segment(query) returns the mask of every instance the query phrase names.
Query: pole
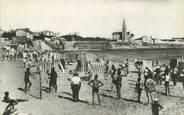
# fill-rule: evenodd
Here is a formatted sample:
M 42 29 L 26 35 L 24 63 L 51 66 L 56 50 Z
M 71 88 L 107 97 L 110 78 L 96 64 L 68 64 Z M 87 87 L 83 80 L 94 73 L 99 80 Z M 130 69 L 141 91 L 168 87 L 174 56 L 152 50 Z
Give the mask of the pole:
M 42 99 L 42 85 L 41 72 L 41 65 L 39 61 L 38 72 L 39 70 L 39 83 L 40 95 L 40 99 Z M 43 51 L 42 50 L 41 41 L 39 41 L 39 52 Z M 42 64 L 43 64 L 43 63 L 42 62 Z
M 40 96 L 39 94 L 40 99 L 42 99 L 42 85 L 41 72 L 40 66 L 41 65 L 37 66 L 37 70 L 39 75 L 39 92 Z
M 42 82 L 41 75 L 41 71 L 39 74 L 40 87 L 40 99 L 42 99 Z

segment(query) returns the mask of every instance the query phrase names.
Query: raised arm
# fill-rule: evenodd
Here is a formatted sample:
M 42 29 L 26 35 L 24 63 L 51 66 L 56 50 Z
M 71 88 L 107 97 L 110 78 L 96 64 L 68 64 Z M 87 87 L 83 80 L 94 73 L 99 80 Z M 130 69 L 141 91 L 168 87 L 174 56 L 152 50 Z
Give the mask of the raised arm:
M 159 110 L 162 110 L 163 108 L 164 107 L 159 104 L 159 108 L 160 106 Z
M 104 85 L 100 80 L 99 83 L 99 87 L 103 86 Z
M 88 85 L 92 87 L 91 83 L 94 82 L 92 80 L 88 82 Z

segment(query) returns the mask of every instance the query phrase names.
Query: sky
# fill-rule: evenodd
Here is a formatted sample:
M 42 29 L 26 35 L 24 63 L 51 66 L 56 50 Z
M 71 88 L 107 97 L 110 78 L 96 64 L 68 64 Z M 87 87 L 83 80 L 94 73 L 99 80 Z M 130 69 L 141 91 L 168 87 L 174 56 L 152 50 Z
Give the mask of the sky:
M 112 33 L 116 31 L 121 31 L 122 27 L 123 19 L 125 18 L 127 26 L 127 30 L 135 34 L 135 37 L 146 36 L 151 36 L 161 38 L 184 37 L 184 0 L 0 0 L 0 28 L 7 30 L 19 28 L 24 28 L 28 27 L 33 31 L 49 30 L 57 32 L 61 32 L 62 34 L 66 34 L 74 32 L 78 32 L 81 36 L 106 37 L 111 37 Z

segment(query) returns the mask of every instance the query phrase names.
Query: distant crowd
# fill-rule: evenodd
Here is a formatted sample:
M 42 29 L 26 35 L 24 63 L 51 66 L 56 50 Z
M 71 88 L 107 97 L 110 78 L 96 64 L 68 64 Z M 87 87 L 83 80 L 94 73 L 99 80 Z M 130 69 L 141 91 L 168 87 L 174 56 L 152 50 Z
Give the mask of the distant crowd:
M 154 70 L 144 65 L 143 61 L 139 60 L 134 63 L 134 66 L 136 69 L 134 78 L 135 76 L 137 78 L 135 86 L 135 91 L 137 94 L 137 102 L 141 103 L 141 98 L 142 90 L 145 90 L 146 96 L 147 96 L 148 104 L 152 104 L 152 106 L 154 106 L 162 108 L 162 106 L 158 103 L 158 99 L 153 99 L 152 93 L 157 91 L 156 86 L 160 87 L 163 83 L 164 84 L 165 88 L 165 96 L 170 95 L 170 82 L 168 81 L 172 80 L 174 86 L 176 86 L 179 79 L 180 79 L 183 84 L 183 89 L 184 87 L 184 70 L 180 71 L 179 71 L 177 66 L 171 67 L 168 66 L 164 64 L 160 66 L 159 64 Z M 31 74 L 31 69 L 35 67 L 38 74 L 42 72 L 46 73 L 49 77 L 49 92 L 51 92 L 53 88 L 54 89 L 56 93 L 58 88 L 57 83 L 57 79 L 59 75 L 60 77 L 60 73 L 64 72 L 66 68 L 66 65 L 70 63 L 69 62 L 67 58 L 61 58 L 57 61 L 56 61 L 54 56 L 51 51 L 41 52 L 35 51 L 28 48 L 26 50 L 21 51 L 23 61 L 22 61 L 25 68 L 25 72 L 24 77 L 25 86 L 24 90 L 26 94 L 30 89 L 32 85 L 32 83 L 30 79 Z M 104 64 L 104 79 L 106 80 L 111 79 L 111 87 L 110 92 L 113 91 L 114 87 L 116 88 L 117 98 L 117 99 L 121 99 L 122 78 L 125 77 L 129 77 L 131 73 L 130 68 L 130 63 L 128 59 L 122 64 L 118 64 L 120 65 L 116 66 L 108 61 Z M 100 105 L 101 105 L 101 101 L 99 93 L 101 88 L 104 84 L 100 79 L 99 81 L 99 76 L 100 75 L 91 73 L 88 84 L 92 89 L 92 104 L 95 105 L 94 98 L 96 94 L 97 96 L 99 104 Z M 74 76 L 73 77 L 67 79 L 71 82 L 71 88 L 74 102 L 80 101 L 79 96 L 82 81 L 78 71 L 72 70 L 74 71 L 70 73 Z M 4 50 L 2 53 L 2 61 L 7 60 L 16 60 L 17 56 L 21 54 L 13 48 L 9 50 Z M 5 95 L 4 102 L 8 102 L 9 104 L 5 110 L 6 113 L 9 109 L 10 111 L 13 109 L 16 102 L 11 100 L 8 96 L 10 94 L 6 92 Z M 55 64 L 56 65 L 57 65 L 59 69 L 59 74 L 56 70 Z M 154 111 L 158 112 L 158 110 Z

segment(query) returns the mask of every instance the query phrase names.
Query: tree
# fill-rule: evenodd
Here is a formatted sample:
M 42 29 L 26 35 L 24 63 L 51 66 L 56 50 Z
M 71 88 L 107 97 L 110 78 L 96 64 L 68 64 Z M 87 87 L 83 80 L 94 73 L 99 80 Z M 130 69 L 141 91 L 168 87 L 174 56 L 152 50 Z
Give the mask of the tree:
M 12 30 L 8 32 L 5 31 L 2 35 L 4 38 L 9 38 L 7 39 L 11 40 L 13 39 L 11 38 L 16 36 L 16 34 L 14 30 Z
M 45 40 L 45 36 L 42 32 L 40 35 L 40 38 L 42 41 Z

